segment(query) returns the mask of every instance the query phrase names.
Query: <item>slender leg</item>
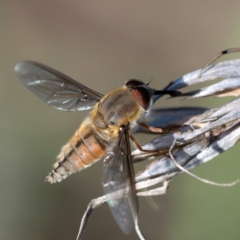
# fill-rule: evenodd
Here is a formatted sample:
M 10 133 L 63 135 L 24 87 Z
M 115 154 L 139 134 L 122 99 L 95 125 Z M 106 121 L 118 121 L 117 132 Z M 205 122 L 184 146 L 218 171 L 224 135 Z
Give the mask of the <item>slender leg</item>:
M 164 133 L 173 132 L 177 132 L 181 133 L 181 131 L 173 129 L 172 127 L 172 129 L 168 129 L 166 128 L 162 129 L 157 127 L 153 127 L 148 125 L 144 123 L 139 122 L 138 124 L 144 128 L 145 128 L 154 133 Z
M 147 150 L 143 149 L 139 143 L 137 141 L 131 134 L 130 137 L 130 138 L 139 150 L 143 152 L 150 153 L 154 153 L 163 154 L 167 152 L 168 150 L 167 149 L 165 150 L 160 151 L 156 150 Z
M 164 131 L 160 128 L 153 127 L 146 125 L 148 124 L 143 123 L 139 123 L 139 125 L 151 131 L 152 132 L 158 133 L 162 133 Z

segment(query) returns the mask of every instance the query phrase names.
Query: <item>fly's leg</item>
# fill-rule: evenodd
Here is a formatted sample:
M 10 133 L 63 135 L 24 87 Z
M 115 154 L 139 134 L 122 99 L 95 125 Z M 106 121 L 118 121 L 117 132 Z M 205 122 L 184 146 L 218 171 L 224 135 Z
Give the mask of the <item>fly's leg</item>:
M 236 185 L 240 180 L 237 180 L 230 183 L 219 183 L 215 182 L 199 177 L 196 175 L 192 173 L 185 168 L 176 161 L 173 155 L 173 150 L 178 140 L 177 137 L 173 142 L 168 151 L 168 153 L 170 157 L 175 164 L 177 168 L 178 168 L 183 172 L 184 172 L 202 182 L 212 185 L 224 187 L 230 187 Z M 140 145 L 131 134 L 130 136 L 131 140 L 132 140 L 138 149 L 143 152 L 150 153 L 156 153 L 166 155 L 166 151 L 148 150 L 143 149 Z M 162 131 L 162 130 L 163 129 L 159 130 Z
M 150 126 L 144 123 L 137 123 L 141 126 L 147 129 L 152 132 L 156 133 L 160 133 L 173 132 L 181 134 L 181 131 L 177 130 L 169 129 L 164 129 L 164 130 L 160 128 Z M 137 141 L 131 134 L 130 137 L 130 138 L 139 150 L 146 153 L 153 153 L 166 155 L 164 154 L 168 152 L 168 149 L 160 150 L 162 151 L 156 150 L 149 150 L 143 149 L 139 143 Z
M 140 123 L 142 122 L 138 123 L 141 127 L 148 129 L 150 132 L 157 133 L 163 133 L 172 132 L 176 132 L 180 133 L 182 132 L 177 130 L 171 129 L 164 129 L 164 130 L 160 128 L 156 127 L 153 127 L 148 125 L 144 123 Z

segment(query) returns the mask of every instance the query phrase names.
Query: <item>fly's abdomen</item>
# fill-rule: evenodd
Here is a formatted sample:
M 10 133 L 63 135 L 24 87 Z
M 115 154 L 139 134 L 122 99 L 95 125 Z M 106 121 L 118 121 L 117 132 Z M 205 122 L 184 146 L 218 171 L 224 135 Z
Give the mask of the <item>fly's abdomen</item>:
M 105 153 L 106 144 L 95 132 L 91 126 L 87 118 L 82 124 L 75 134 L 66 145 L 64 145 L 60 153 L 57 158 L 58 161 L 54 164 L 52 172 L 46 177 L 46 181 L 51 183 L 60 182 L 68 176 L 73 173 L 81 170 L 92 165 L 93 163 L 102 158 Z

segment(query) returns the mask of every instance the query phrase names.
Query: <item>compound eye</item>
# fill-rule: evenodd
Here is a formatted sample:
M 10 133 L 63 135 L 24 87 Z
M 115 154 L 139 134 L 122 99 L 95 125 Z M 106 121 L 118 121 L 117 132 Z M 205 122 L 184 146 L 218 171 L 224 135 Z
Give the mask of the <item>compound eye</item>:
M 132 95 L 136 101 L 143 109 L 147 111 L 150 108 L 151 104 L 151 96 L 149 90 L 144 86 L 139 86 L 139 87 L 131 89 L 130 90 L 132 94 Z

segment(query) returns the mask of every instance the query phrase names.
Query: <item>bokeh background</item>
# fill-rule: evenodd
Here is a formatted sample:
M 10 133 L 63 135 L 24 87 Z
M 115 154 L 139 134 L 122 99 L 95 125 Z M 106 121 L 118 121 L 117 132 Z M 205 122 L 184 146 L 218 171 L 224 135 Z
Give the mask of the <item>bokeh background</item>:
M 0 7 L 0 128 L 0 240 L 24 239 L 39 240 L 56 240 L 75 239 L 81 218 L 90 200 L 103 194 L 101 183 L 102 166 L 101 161 L 88 169 L 72 176 L 60 184 L 51 185 L 44 182 L 45 177 L 50 171 L 61 146 L 67 142 L 88 112 L 67 113 L 55 110 L 42 102 L 24 87 L 13 71 L 14 64 L 22 60 L 35 60 L 53 67 L 94 89 L 102 93 L 106 93 L 113 88 L 122 85 L 129 77 L 137 77 L 148 82 L 153 77 L 152 87 L 161 88 L 178 77 L 201 67 L 219 51 L 227 48 L 240 46 L 240 0 L 223 1 L 215 0 L 150 1 L 134 0 L 127 1 L 95 0 L 80 1 L 68 0 L 12 0 L 6 1 L 0 0 Z M 167 240 L 210 239 L 215 240 L 240 239 L 240 185 L 230 188 L 221 188 L 207 185 L 183 174 L 174 179 L 166 196 L 153 198 L 160 210 L 153 210 L 145 199 L 140 199 L 140 222 L 144 233 L 149 240 L 162 239 Z M 198 175 L 219 182 L 231 182 L 240 176 L 239 150 L 238 146 L 194 171 Z M 114 221 L 106 204 L 94 211 L 85 233 L 85 239 L 138 239 L 135 232 L 128 236 L 123 234 Z M 211 107 L 219 105 L 228 100 L 208 98 L 190 102 L 177 100 L 171 101 L 162 99 L 159 106 L 179 106 L 194 105 Z M 140 135 L 136 137 L 142 144 L 147 140 Z M 240 57 L 234 54 L 223 59 Z

